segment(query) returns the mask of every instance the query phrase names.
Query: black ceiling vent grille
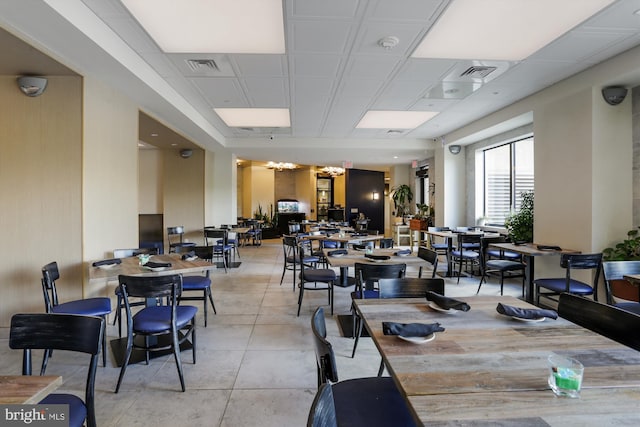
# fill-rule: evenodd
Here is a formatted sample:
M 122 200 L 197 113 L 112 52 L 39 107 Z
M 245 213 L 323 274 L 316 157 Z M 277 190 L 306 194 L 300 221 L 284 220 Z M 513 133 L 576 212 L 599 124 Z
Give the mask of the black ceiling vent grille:
M 493 72 L 498 68 L 494 66 L 471 66 L 459 75 L 462 77 L 479 78 L 483 79 Z
M 210 72 L 215 71 L 215 72 L 220 71 L 218 66 L 213 59 L 187 59 L 186 62 L 190 69 L 194 72 L 199 72 L 206 71 Z

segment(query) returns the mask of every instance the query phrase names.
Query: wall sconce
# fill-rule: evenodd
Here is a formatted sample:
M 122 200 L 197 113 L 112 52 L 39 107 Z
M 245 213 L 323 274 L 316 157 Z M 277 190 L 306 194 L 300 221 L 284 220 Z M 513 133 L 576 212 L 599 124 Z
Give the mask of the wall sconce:
M 461 150 L 461 146 L 459 145 L 449 145 L 448 148 L 450 152 L 450 153 L 455 155 L 459 154 Z
M 378 192 L 377 191 L 373 191 L 372 194 L 372 200 L 379 200 L 379 196 L 380 196 Z

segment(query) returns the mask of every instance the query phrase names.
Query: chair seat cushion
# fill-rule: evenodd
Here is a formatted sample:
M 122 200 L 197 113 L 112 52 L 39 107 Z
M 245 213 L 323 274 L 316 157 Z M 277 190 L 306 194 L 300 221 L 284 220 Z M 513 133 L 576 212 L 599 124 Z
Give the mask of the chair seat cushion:
M 500 250 L 491 250 L 491 249 L 487 251 L 487 253 L 488 257 L 493 258 L 499 258 L 511 260 L 520 260 L 522 256 L 519 254 L 514 252 L 506 251 L 501 252 Z
M 401 394 L 397 388 L 392 378 L 388 377 L 375 377 L 371 378 L 361 378 L 342 381 L 332 385 L 338 425 L 361 426 L 373 427 L 380 426 L 408 427 L 416 424 Z
M 152 333 L 165 331 L 170 329 L 171 306 L 157 306 L 144 308 L 133 316 L 133 327 L 134 331 L 146 333 Z M 197 308 L 193 306 L 185 306 L 181 305 L 176 307 L 176 323 L 179 329 L 183 327 L 190 322 L 197 312 Z
M 628 311 L 640 315 L 640 303 L 636 302 L 621 302 L 623 303 L 619 303 L 615 304 L 615 306 L 626 311 Z
M 76 396 L 71 394 L 62 394 L 56 393 L 54 394 L 50 394 L 38 403 L 41 404 L 48 405 L 61 404 L 65 404 L 69 405 L 69 416 L 68 427 L 79 427 L 83 425 L 87 415 L 87 410 L 83 400 Z
M 464 251 L 455 250 L 451 252 L 452 256 L 459 258 L 464 258 L 475 259 L 479 258 L 479 253 L 474 251 L 470 251 L 462 250 Z
M 72 301 L 60 304 L 52 308 L 52 312 L 63 314 L 78 314 L 82 315 L 105 316 L 111 312 L 111 300 L 108 298 L 100 297 L 98 298 L 91 298 Z
M 379 298 L 379 291 L 377 290 L 364 290 L 363 294 L 361 291 L 355 291 L 351 293 L 351 298 L 354 299 L 359 299 L 366 298 L 364 299 L 371 298 Z
M 432 249 L 437 250 L 439 249 L 442 250 L 448 249 L 448 244 L 444 243 L 432 243 L 431 245 Z
M 304 280 L 311 282 L 330 282 L 336 280 L 336 274 L 334 270 L 328 269 L 304 269 Z
M 510 271 L 517 270 L 521 270 L 525 268 L 524 264 L 513 261 L 507 260 L 488 260 L 486 263 L 487 270 Z
M 213 246 L 213 250 L 216 252 L 230 251 L 232 248 L 232 246 L 227 244 L 227 245 L 218 244 Z
M 548 278 L 546 279 L 538 279 L 534 281 L 535 285 L 552 291 L 557 293 L 566 292 L 566 278 Z M 569 288 L 569 293 L 581 295 L 591 295 L 593 292 L 593 288 L 583 282 L 572 279 L 570 279 Z
M 303 262 L 306 264 L 311 264 L 320 262 L 320 258 L 317 256 L 308 256 L 303 258 Z
M 205 276 L 193 275 L 195 276 L 183 276 L 183 291 L 190 290 L 203 290 L 211 286 L 211 279 Z

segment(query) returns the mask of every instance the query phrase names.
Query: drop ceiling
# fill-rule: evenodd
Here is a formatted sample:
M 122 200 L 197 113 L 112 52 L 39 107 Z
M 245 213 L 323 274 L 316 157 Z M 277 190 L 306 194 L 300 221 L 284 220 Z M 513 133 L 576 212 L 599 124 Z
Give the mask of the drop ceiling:
M 168 126 L 178 134 L 209 150 L 233 150 L 240 158 L 338 166 L 344 161 L 352 161 L 354 166 L 404 164 L 427 157 L 439 137 L 615 55 L 640 44 L 640 16 L 633 13 L 640 8 L 639 0 L 618 0 L 522 61 L 431 59 L 411 58 L 412 52 L 453 0 L 283 0 L 286 54 L 243 54 L 208 52 L 164 53 L 118 0 L 50 0 L 39 2 L 4 0 L 0 5 L 0 25 L 46 52 L 77 73 L 102 79 L 139 102 L 144 113 Z M 214 112 L 213 108 L 289 108 L 291 128 L 227 127 Z M 414 129 L 360 129 L 355 127 L 368 110 L 436 111 L 438 115 Z M 397 46 L 387 50 L 377 42 L 387 36 L 398 38 Z M 463 34 L 472 44 L 474 28 Z

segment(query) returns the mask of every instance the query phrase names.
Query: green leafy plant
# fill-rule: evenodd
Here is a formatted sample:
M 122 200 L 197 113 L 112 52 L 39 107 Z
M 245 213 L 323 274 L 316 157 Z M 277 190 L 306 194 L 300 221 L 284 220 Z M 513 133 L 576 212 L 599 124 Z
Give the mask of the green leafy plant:
M 527 191 L 522 193 L 522 202 L 519 211 L 508 216 L 505 221 L 505 226 L 508 232 L 510 240 L 514 242 L 533 242 L 534 210 L 534 195 L 532 191 Z
M 634 229 L 627 232 L 627 238 L 613 247 L 605 248 L 603 251 L 603 261 L 619 261 L 640 260 L 640 234 L 638 229 Z
M 391 196 L 394 203 L 394 215 L 397 217 L 402 217 L 404 224 L 405 220 L 405 216 L 409 213 L 409 206 L 413 199 L 413 193 L 410 186 L 406 184 L 402 184 L 392 188 L 391 192 L 392 196 Z

